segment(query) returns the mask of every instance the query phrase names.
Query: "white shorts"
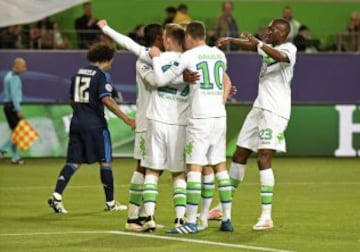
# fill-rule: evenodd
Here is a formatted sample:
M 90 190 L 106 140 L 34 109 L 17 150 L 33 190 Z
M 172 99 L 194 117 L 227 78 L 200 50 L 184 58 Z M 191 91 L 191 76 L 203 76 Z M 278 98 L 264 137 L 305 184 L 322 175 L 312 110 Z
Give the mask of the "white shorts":
M 203 166 L 208 165 L 216 165 L 226 161 L 226 117 L 222 117 L 218 118 L 196 119 L 190 119 L 187 126 L 186 135 L 186 140 L 185 155 L 187 164 L 194 164 Z
M 146 132 L 136 132 L 135 135 L 134 152 L 134 159 L 141 160 L 143 159 L 145 155 L 146 139 Z
M 186 127 L 178 125 L 172 125 L 166 124 L 152 120 L 148 120 L 147 131 L 147 142 L 145 158 L 141 161 L 141 165 L 144 167 L 156 170 L 167 170 L 171 172 L 185 172 L 186 169 L 185 164 L 184 156 L 185 138 Z
M 281 152 L 286 152 L 286 146 L 285 137 L 284 133 L 286 129 L 288 124 L 288 120 L 275 114 L 270 111 L 257 108 L 252 108 L 245 120 L 239 134 L 237 142 L 237 146 L 246 148 L 256 152 L 260 149 L 268 149 L 275 150 Z

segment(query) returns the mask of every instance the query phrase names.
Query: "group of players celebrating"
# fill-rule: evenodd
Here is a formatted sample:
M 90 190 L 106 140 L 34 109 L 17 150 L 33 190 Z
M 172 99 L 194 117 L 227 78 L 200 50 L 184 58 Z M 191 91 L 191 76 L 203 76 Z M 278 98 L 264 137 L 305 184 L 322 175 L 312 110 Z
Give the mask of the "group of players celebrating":
M 159 227 L 154 219 L 158 192 L 158 180 L 164 170 L 171 172 L 173 180 L 173 195 L 175 210 L 175 226 L 165 232 L 172 234 L 194 234 L 208 227 L 208 217 L 221 218 L 220 231 L 232 232 L 231 210 L 232 200 L 235 191 L 244 178 L 247 161 L 252 152 L 257 152 L 260 175 L 262 212 L 258 221 L 253 227 L 254 230 L 266 230 L 274 227 L 271 215 L 273 189 L 275 182 L 271 164 L 275 151 L 286 151 L 284 133 L 290 117 L 291 100 L 290 83 L 296 58 L 296 47 L 286 40 L 291 27 L 287 21 L 275 18 L 269 25 L 266 40 L 261 42 L 249 33 L 243 33 L 243 38 L 223 38 L 218 41 L 218 46 L 235 44 L 246 50 L 256 51 L 264 58 L 259 78 L 259 93 L 240 131 L 236 148 L 229 171 L 226 166 L 226 114 L 225 103 L 232 90 L 231 80 L 226 72 L 227 66 L 226 56 L 219 48 L 207 46 L 205 40 L 205 27 L 202 22 L 194 21 L 184 25 L 170 24 L 163 27 L 157 24 L 147 25 L 144 30 L 147 46 L 141 46 L 126 36 L 113 30 L 105 20 L 98 21 L 98 25 L 102 31 L 123 47 L 136 55 L 137 106 L 136 127 L 134 121 L 121 112 L 111 97 L 112 89 L 107 71 L 111 66 L 113 59 L 113 49 L 103 44 L 95 44 L 89 49 L 88 56 L 91 65 L 80 69 L 73 79 L 70 93 L 74 114 L 70 129 L 70 137 L 67 161 L 58 178 L 55 190 L 48 203 L 57 213 L 66 213 L 62 200 L 62 194 L 71 177 L 82 163 L 99 162 L 101 178 L 106 196 L 106 211 L 121 210 L 126 208 L 114 201 L 110 134 L 104 118 L 104 105 L 130 126 L 135 128 L 135 140 L 134 157 L 138 162 L 130 182 L 130 196 L 127 222 L 124 228 L 129 231 L 140 232 L 152 231 Z M 215 187 L 215 177 L 217 181 L 220 203 L 216 208 L 209 210 Z M 198 217 L 198 207 L 201 203 L 202 208 Z

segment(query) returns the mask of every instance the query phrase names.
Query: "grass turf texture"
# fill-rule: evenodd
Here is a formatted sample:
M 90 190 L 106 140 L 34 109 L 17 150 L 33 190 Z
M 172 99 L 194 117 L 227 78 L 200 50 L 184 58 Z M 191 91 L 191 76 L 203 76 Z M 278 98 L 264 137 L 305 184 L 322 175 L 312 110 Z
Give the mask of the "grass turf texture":
M 209 229 L 196 235 L 178 236 L 164 234 L 164 229 L 156 230 L 151 236 L 210 241 L 254 247 L 253 249 L 244 247 L 235 248 L 218 245 L 198 244 L 185 241 L 165 240 L 148 237 L 129 236 L 123 233 L 111 233 L 107 231 L 123 231 L 127 212 L 104 212 L 104 195 L 99 177 L 98 165 L 84 165 L 73 177 L 64 194 L 64 205 L 70 214 L 64 215 L 54 214 L 47 204 L 47 199 L 52 193 L 57 176 L 64 163 L 64 159 L 29 159 L 24 166 L 12 165 L 9 160 L 0 163 L 0 251 L 55 251 L 112 251 L 188 251 L 261 251 L 261 248 L 294 251 L 360 251 L 360 159 L 307 158 L 278 158 L 273 161 L 276 179 L 274 195 L 273 216 L 275 228 L 267 231 L 251 231 L 252 227 L 260 213 L 258 172 L 255 159 L 250 160 L 244 182 L 235 195 L 233 209 L 233 222 L 235 230 L 232 234 L 218 231 L 220 222 L 214 221 L 209 222 Z M 173 226 L 174 213 L 172 199 L 172 183 L 169 174 L 165 173 L 160 180 L 158 206 L 156 212 L 157 222 L 169 228 Z M 126 203 L 128 199 L 128 183 L 135 165 L 135 161 L 128 159 L 116 159 L 114 163 L 115 195 L 120 202 Z

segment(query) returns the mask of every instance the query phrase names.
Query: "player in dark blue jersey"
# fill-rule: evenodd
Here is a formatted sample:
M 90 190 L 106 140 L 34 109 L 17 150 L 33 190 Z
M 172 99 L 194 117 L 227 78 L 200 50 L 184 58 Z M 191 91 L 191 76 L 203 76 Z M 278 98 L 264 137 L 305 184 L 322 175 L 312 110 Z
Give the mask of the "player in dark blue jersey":
M 80 167 L 82 163 L 90 163 L 98 162 L 100 166 L 100 174 L 106 197 L 106 206 L 105 210 L 111 211 L 126 210 L 126 206 L 120 204 L 114 200 L 114 196 L 112 166 L 112 151 L 110 134 L 104 114 L 104 105 L 112 112 L 132 128 L 135 128 L 135 121 L 122 112 L 111 96 L 112 88 L 110 76 L 107 72 L 112 66 L 115 50 L 103 43 L 96 43 L 88 49 L 87 58 L 91 64 L 78 70 L 76 75 L 72 78 L 72 82 L 70 90 L 70 102 L 73 109 L 73 115 L 70 126 L 70 136 L 66 163 L 59 175 L 54 192 L 48 202 L 49 206 L 57 213 L 68 213 L 62 203 L 62 194 L 66 187 L 72 176 Z

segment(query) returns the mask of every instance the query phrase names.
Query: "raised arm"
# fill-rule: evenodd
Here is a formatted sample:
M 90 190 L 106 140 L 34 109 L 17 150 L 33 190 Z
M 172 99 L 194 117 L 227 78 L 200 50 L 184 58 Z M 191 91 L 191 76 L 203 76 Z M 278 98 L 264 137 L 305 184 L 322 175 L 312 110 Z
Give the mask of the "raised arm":
M 108 25 L 106 20 L 101 20 L 97 22 L 98 27 L 107 35 L 111 37 L 117 44 L 131 52 L 144 61 L 149 64 L 152 64 L 152 61 L 148 53 L 148 51 L 146 47 L 142 46 L 127 36 L 118 32 L 113 29 Z
M 250 41 L 242 39 L 230 37 L 223 37 L 225 38 L 220 38 L 217 43 L 218 48 L 219 47 L 227 45 L 232 44 L 239 46 L 242 49 L 252 51 L 256 51 L 257 49 L 256 45 L 253 45 Z

